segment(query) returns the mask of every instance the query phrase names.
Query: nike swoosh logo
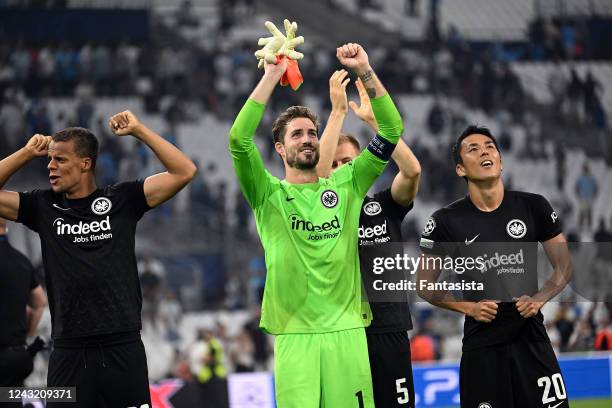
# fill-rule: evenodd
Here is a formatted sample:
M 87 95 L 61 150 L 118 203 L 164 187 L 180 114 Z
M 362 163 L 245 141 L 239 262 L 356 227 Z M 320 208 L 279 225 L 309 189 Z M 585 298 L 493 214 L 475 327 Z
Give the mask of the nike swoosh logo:
M 549 406 L 548 408 L 555 408 L 562 404 L 563 404 L 564 401 L 562 401 L 553 406 Z
M 289 202 L 295 199 L 295 198 L 286 197 L 286 201 Z
M 467 237 L 465 240 L 465 245 L 469 245 L 473 243 L 478 237 L 481 234 L 477 234 L 475 237 L 468 241 Z
M 67 211 L 71 209 L 69 208 L 63 208 L 54 203 L 52 205 L 53 207 L 63 211 Z

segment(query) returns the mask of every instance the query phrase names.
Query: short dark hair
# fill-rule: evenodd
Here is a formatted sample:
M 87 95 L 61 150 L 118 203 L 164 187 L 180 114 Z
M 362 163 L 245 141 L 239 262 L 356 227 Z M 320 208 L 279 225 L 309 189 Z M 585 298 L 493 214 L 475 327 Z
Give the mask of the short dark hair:
M 53 142 L 65 142 L 74 141 L 75 154 L 79 157 L 83 158 L 87 157 L 92 159 L 92 170 L 95 170 L 99 147 L 99 142 L 93 133 L 88 129 L 80 127 L 70 127 L 57 132 L 52 137 Z
M 284 142 L 283 138 L 286 131 L 287 124 L 292 120 L 296 118 L 306 118 L 311 120 L 315 126 L 318 134 L 319 126 L 319 121 L 317 115 L 309 108 L 302 106 L 291 106 L 284 111 L 277 117 L 272 126 L 273 139 L 274 143 L 278 142 L 282 143 Z
M 343 143 L 348 143 L 352 144 L 359 153 L 361 150 L 360 143 L 356 137 L 351 134 L 344 133 L 340 133 L 338 144 L 339 145 Z
M 459 136 L 455 142 L 452 147 L 452 154 L 455 165 L 463 163 L 460 153 L 461 145 L 462 141 L 469 136 L 476 134 L 481 134 L 486 136 L 492 140 L 497 150 L 499 151 L 499 147 L 497 141 L 488 128 L 486 127 L 475 125 L 469 125 Z

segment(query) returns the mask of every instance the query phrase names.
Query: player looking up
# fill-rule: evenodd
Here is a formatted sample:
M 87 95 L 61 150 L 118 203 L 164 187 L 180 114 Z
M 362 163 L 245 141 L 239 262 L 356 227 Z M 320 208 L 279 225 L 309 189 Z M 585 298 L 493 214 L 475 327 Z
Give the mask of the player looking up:
M 434 305 L 465 314 L 463 350 L 460 368 L 461 407 L 489 406 L 507 408 L 552 407 L 568 407 L 568 401 L 559 366 L 543 323 L 542 305 L 561 292 L 571 278 L 572 268 L 568 248 L 558 217 L 545 198 L 537 194 L 505 190 L 502 179 L 502 162 L 496 140 L 487 128 L 469 126 L 458 138 L 452 150 L 458 176 L 465 178 L 469 195 L 437 211 L 430 217 L 423 231 L 420 245 L 426 256 L 424 266 L 417 273 L 417 289 L 420 296 Z M 463 293 L 463 299 L 459 300 L 450 292 L 430 290 L 421 286 L 419 281 L 436 282 L 441 271 L 428 258 L 467 257 L 489 259 L 494 253 L 507 259 L 506 265 L 484 264 L 475 275 L 485 280 L 484 293 Z M 542 287 L 538 288 L 536 267 L 528 267 L 536 255 L 530 249 L 529 243 L 541 242 L 554 271 Z M 487 291 L 495 291 L 495 296 L 506 293 L 503 299 L 487 297 Z M 518 248 L 520 256 L 514 253 Z
M 267 273 L 260 326 L 267 332 L 275 335 L 275 384 L 278 407 L 317 408 L 321 406 L 336 407 L 373 407 L 372 387 L 361 306 L 361 287 L 357 249 L 357 231 L 362 201 L 371 185 L 382 172 L 403 130 L 401 118 L 391 99 L 370 66 L 366 52 L 360 45 L 351 43 L 337 48 L 337 56 L 341 64 L 355 71 L 371 94 L 373 110 L 380 130 L 368 148 L 350 163 L 327 178 L 319 178 L 315 169 L 319 159 L 318 120 L 309 108 L 293 106 L 281 113 L 274 123 L 272 130 L 276 152 L 282 157 L 286 178 L 281 181 L 267 172 L 252 138 L 261 120 L 266 104 L 286 69 L 286 59 L 265 66 L 265 73 L 238 115 L 230 131 L 230 150 L 242 191 L 254 211 L 258 230 L 265 252 Z

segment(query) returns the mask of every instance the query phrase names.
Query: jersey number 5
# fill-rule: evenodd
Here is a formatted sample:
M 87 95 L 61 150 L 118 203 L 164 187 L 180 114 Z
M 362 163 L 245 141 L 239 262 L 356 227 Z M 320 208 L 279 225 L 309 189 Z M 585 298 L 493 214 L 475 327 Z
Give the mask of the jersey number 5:
M 410 400 L 409 397 L 409 393 L 407 388 L 402 386 L 406 381 L 406 378 L 400 378 L 396 380 L 396 385 L 397 393 L 401 395 L 397 398 L 397 400 L 398 404 L 402 405 L 404 404 L 408 404 Z

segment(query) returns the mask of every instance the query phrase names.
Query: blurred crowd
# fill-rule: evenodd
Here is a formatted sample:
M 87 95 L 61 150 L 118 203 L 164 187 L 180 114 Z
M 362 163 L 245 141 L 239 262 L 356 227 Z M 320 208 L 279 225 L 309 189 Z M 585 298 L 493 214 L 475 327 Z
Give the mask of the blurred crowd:
M 161 115 L 164 125 L 160 135 L 181 148 L 178 127 L 207 113 L 225 122 L 232 120 L 258 79 L 253 43 L 231 42 L 225 34 L 255 11 L 257 1 L 218 2 L 219 24 L 213 37 L 195 45 L 179 33 L 203 23 L 195 18 L 191 2 L 185 0 L 176 15 L 174 31 L 148 43 L 85 43 L 31 44 L 24 41 L 0 40 L 0 158 L 12 153 L 36 133 L 50 134 L 69 126 L 91 127 L 102 143 L 98 164 L 99 185 L 151 175 L 160 167 L 148 149 L 130 140 L 120 142 L 112 136 L 97 108 L 97 97 L 141 97 L 148 114 Z M 421 185 L 419 200 L 446 203 L 464 194 L 465 184 L 455 176 L 449 153 L 451 143 L 468 123 L 467 109 L 480 110 L 502 126 L 497 136 L 502 153 L 515 152 L 526 159 L 555 161 L 557 196 L 549 197 L 564 219 L 575 218 L 576 232 L 568 231 L 569 240 L 612 241 L 612 220 L 593 220 L 593 206 L 601 188 L 587 165 L 573 187 L 567 185 L 566 147 L 589 148 L 596 140 L 598 156 L 610 159 L 609 128 L 601 100 L 603 85 L 590 72 L 582 77 L 575 71 L 553 70 L 547 84 L 554 99 L 547 107 L 533 103 L 510 64 L 517 57 L 497 43 L 478 48 L 464 39 L 457 28 L 440 29 L 436 3 L 432 1 L 426 41 L 416 45 L 400 41 L 395 51 L 374 44 L 367 48 L 372 65 L 394 95 L 413 94 L 433 96 L 434 102 L 427 112 L 424 131 L 434 143 L 423 144 L 420 137 L 406 136 L 428 179 Z M 269 339 L 258 330 L 258 310 L 265 282 L 263 253 L 253 232 L 251 211 L 239 192 L 222 182 L 212 182 L 218 170 L 214 164 L 200 163 L 202 169 L 187 190 L 186 204 L 163 206 L 145 218 L 141 239 L 159 232 L 159 225 L 179 217 L 187 222 L 164 233 L 180 244 L 190 245 L 199 236 L 206 251 L 219 251 L 223 261 L 213 268 L 221 281 L 215 288 L 221 295 L 204 298 L 205 286 L 189 285 L 200 292 L 191 293 L 172 281 L 178 260 L 186 258 L 183 250 L 164 259 L 144 258 L 139 266 L 143 293 L 143 337 L 161 351 L 150 367 L 152 378 L 176 376 L 200 383 L 206 393 L 213 392 L 229 373 L 267 369 L 270 363 Z M 561 303 L 549 328 L 560 351 L 612 349 L 609 303 L 584 309 L 583 304 Z M 307 56 L 299 65 L 307 80 L 299 93 L 281 89 L 275 96 L 259 129 L 268 129 L 278 109 L 315 99 L 320 103 L 322 119 L 330 108 L 327 80 L 336 67 L 334 51 L 304 44 Z M 551 21 L 535 21 L 531 28 L 533 60 L 579 59 L 588 56 L 588 40 L 580 26 L 555 26 Z M 426 310 L 415 314 L 416 329 L 412 333 L 413 357 L 417 362 L 448 357 L 444 339 L 461 331 L 457 316 L 445 317 Z M 212 308 L 251 311 L 248 321 L 229 335 L 221 321 L 197 331 L 196 339 L 186 349 L 180 327 L 185 311 Z M 45 182 L 44 161 L 23 170 L 27 189 Z M 411 219 L 403 225 L 405 240 L 414 242 L 422 226 Z M 76 102 L 70 110 L 49 109 L 56 97 L 73 98 Z M 568 141 L 555 132 L 560 124 L 573 129 L 578 136 Z M 519 148 L 513 135 L 518 127 L 530 142 Z M 406 1 L 406 14 L 418 16 L 418 0 Z M 268 164 L 275 160 L 274 149 L 263 150 Z M 269 146 L 269 135 L 260 131 L 257 136 Z M 207 232 L 197 231 L 185 239 L 193 224 Z M 376 7 L 376 2 L 362 2 L 362 7 Z M 577 200 L 570 200 L 565 191 L 571 191 Z M 610 262 L 603 254 L 599 258 L 607 266 Z M 205 275 L 204 266 L 193 275 Z

